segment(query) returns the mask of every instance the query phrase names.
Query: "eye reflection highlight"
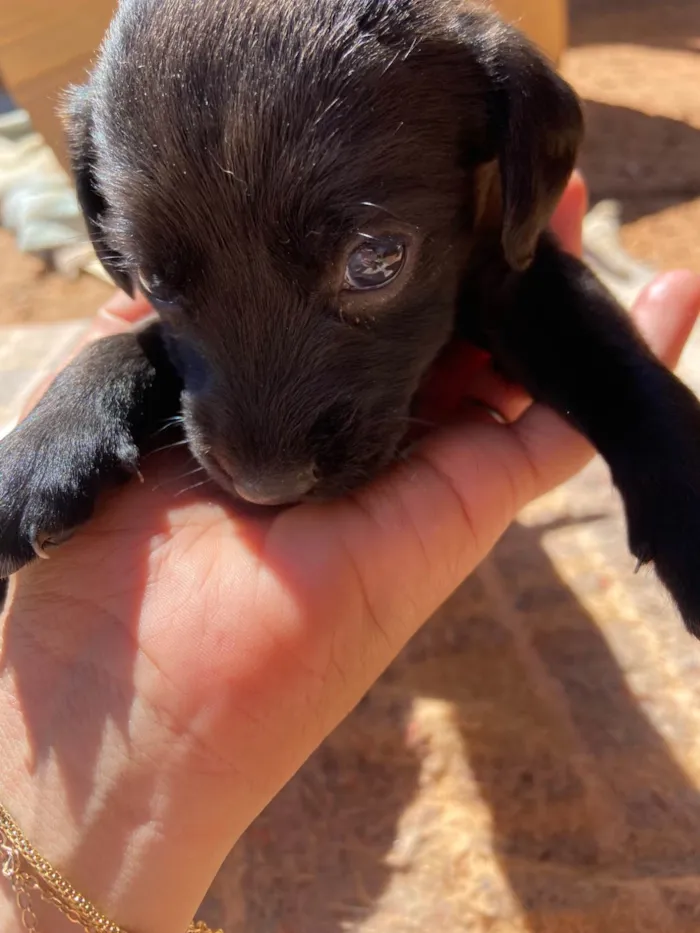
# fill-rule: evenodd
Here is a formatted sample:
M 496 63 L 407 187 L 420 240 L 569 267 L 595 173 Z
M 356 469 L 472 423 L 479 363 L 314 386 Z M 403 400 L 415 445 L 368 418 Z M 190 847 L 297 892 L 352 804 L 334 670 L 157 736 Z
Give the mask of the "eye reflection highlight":
M 391 235 L 385 235 L 370 238 L 359 246 L 351 253 L 346 267 L 344 279 L 344 289 L 350 291 L 367 291 L 379 289 L 394 281 L 403 270 L 406 260 L 407 247 L 404 238 Z

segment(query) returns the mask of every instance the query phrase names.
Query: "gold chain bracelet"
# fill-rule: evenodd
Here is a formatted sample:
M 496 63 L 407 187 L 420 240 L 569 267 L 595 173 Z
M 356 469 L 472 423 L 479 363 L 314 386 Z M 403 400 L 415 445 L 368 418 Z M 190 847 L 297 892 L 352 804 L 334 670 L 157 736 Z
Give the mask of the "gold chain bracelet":
M 46 902 L 58 909 L 70 922 L 83 927 L 85 933 L 127 933 L 124 929 L 104 916 L 89 900 L 79 893 L 31 845 L 5 808 L 0 803 L 0 858 L 2 862 L 2 874 L 12 885 L 23 928 L 28 933 L 40 933 L 31 895 L 36 893 Z M 190 924 L 187 933 L 214 933 L 205 923 L 199 922 Z

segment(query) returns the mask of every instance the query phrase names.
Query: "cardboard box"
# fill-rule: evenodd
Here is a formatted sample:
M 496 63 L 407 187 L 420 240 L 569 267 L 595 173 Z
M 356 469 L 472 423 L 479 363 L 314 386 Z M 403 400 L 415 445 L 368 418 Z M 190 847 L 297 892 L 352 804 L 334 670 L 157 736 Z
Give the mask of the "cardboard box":
M 493 0 L 493 6 L 505 20 L 513 23 L 544 51 L 551 60 L 558 64 L 568 42 L 568 5 L 566 0 Z
M 44 137 L 65 165 L 66 159 L 63 131 L 58 113 L 62 93 L 68 85 L 83 82 L 88 68 L 116 7 L 116 0 L 0 0 L 0 71 L 5 86 L 16 102 L 30 113 L 35 127 Z

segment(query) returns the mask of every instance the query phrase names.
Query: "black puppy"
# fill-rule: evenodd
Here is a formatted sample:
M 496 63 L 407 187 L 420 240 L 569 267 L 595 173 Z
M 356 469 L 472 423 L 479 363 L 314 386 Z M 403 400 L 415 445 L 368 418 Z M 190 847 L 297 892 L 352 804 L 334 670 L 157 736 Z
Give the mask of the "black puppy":
M 462 0 L 123 0 L 90 81 L 72 97 L 68 122 L 79 195 L 99 257 L 121 287 L 143 290 L 160 314 L 160 322 L 136 334 L 111 337 L 87 349 L 58 379 L 30 416 L 0 444 L 0 577 L 13 573 L 88 518 L 105 481 L 136 471 L 139 455 L 166 420 L 181 413 L 193 455 L 223 487 L 250 503 L 277 505 L 341 494 L 366 481 L 392 460 L 401 446 L 414 395 L 440 350 L 457 334 L 487 347 L 505 372 L 573 422 L 606 458 L 626 505 L 631 549 L 641 562 L 653 561 L 692 631 L 700 630 L 700 407 L 689 391 L 653 357 L 615 302 L 580 262 L 563 254 L 544 231 L 575 163 L 583 129 L 577 97 L 522 36 L 481 10 L 465 10 Z

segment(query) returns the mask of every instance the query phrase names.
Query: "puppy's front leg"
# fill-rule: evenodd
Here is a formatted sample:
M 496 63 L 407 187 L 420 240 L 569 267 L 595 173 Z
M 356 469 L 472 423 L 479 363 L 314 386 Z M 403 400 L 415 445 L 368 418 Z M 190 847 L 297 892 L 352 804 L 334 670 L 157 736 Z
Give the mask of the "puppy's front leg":
M 507 374 L 525 386 L 534 397 L 558 411 L 586 435 L 608 463 L 625 504 L 630 548 L 641 563 L 653 561 L 659 576 L 675 600 L 689 629 L 700 636 L 700 404 L 692 393 L 658 361 L 634 329 L 630 319 L 582 262 L 562 253 L 548 237 L 544 237 L 532 267 L 507 285 L 504 300 L 486 314 L 484 323 L 494 355 Z
M 107 483 L 137 472 L 140 449 L 160 424 L 179 409 L 180 384 L 164 349 L 160 324 L 156 323 L 136 332 L 108 337 L 89 346 L 59 375 L 31 413 L 13 432 L 0 441 L 0 579 L 8 576 L 59 542 L 90 517 L 99 491 Z

